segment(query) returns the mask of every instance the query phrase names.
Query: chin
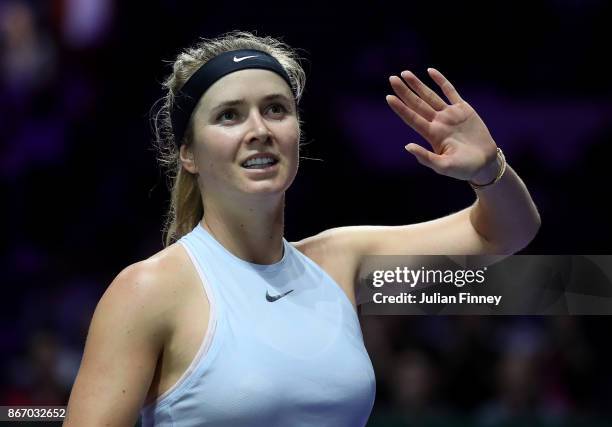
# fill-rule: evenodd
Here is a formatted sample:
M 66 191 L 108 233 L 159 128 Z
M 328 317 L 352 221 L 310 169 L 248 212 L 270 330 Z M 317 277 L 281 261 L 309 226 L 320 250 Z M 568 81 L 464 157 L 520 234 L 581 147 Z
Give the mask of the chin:
M 242 184 L 241 186 L 244 192 L 251 194 L 283 194 L 292 184 L 297 174 L 297 169 L 290 177 L 287 173 L 288 171 L 284 168 L 283 168 L 274 175 L 276 176 L 264 176 L 258 177 L 254 176 L 250 177 L 243 175 Z
M 259 182 L 251 182 L 247 184 L 244 188 L 244 192 L 251 194 L 264 194 L 271 195 L 276 194 L 280 195 L 284 193 L 291 183 L 283 182 L 278 182 L 263 181 Z

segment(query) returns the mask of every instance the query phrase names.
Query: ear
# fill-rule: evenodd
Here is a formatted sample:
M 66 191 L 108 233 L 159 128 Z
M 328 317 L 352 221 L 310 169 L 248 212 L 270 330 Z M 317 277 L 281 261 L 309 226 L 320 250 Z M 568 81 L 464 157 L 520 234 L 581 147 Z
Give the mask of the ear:
M 198 170 L 194 154 L 193 149 L 185 144 L 181 145 L 179 154 L 180 156 L 180 160 L 184 169 L 193 174 L 198 174 Z

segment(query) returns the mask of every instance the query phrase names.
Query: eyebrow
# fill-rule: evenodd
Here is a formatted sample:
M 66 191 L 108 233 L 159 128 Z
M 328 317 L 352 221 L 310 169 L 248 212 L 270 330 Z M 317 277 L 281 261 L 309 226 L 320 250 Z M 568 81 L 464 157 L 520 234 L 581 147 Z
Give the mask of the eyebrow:
M 245 102 L 244 98 L 233 100 L 229 100 L 221 103 L 216 106 L 211 110 L 211 114 L 213 114 L 217 111 L 224 108 L 239 105 Z M 276 93 L 272 94 L 266 96 L 261 99 L 264 101 L 268 101 L 276 99 L 281 99 L 287 102 L 291 102 L 290 101 L 285 94 Z

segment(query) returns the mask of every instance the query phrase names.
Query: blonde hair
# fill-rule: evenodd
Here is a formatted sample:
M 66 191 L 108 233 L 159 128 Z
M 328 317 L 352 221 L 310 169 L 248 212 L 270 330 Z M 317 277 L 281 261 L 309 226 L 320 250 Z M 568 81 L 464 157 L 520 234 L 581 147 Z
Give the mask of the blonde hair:
M 152 117 L 154 140 L 160 166 L 165 170 L 171 195 L 168 211 L 164 219 L 163 234 L 163 246 L 168 246 L 192 230 L 202 218 L 204 209 L 197 181 L 197 176 L 183 169 L 172 129 L 170 114 L 174 105 L 175 95 L 196 70 L 209 60 L 223 52 L 241 49 L 254 49 L 264 51 L 277 59 L 289 75 L 297 106 L 303 93 L 306 77 L 296 50 L 290 47 L 280 40 L 269 36 L 261 37 L 249 32 L 241 31 L 231 31 L 213 39 L 202 38 L 194 45 L 183 50 L 173 62 L 172 72 L 162 84 L 165 94 L 158 102 L 162 102 L 160 110 Z M 193 144 L 193 124 L 191 119 L 181 142 L 187 146 Z M 300 129 L 302 124 L 297 111 L 298 124 Z

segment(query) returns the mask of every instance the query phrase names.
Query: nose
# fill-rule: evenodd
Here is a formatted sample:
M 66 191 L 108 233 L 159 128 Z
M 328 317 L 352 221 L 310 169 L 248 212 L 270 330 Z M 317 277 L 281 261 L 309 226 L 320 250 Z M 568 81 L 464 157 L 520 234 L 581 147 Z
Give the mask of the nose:
M 272 134 L 262 117 L 257 110 L 251 116 L 249 119 L 249 129 L 247 133 L 246 138 L 247 142 L 259 141 L 262 142 L 267 142 L 270 138 Z

